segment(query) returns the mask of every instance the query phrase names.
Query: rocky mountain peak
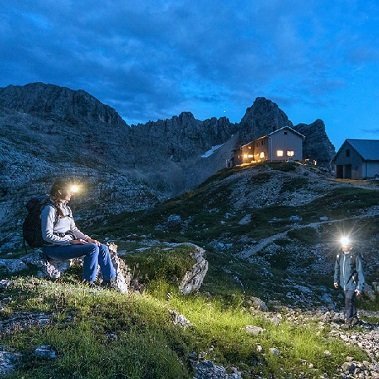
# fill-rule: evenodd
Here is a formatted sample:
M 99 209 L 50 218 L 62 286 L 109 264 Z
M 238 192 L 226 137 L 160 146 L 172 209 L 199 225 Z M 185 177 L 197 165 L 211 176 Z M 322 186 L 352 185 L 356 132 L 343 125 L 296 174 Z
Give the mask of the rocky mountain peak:
M 190 122 L 194 121 L 195 119 L 194 115 L 190 112 L 181 112 L 178 117 L 178 118 L 181 123 Z
M 328 137 L 325 129 L 325 125 L 323 121 L 319 119 L 310 124 L 306 124 L 302 123 L 295 126 L 294 129 L 301 133 L 306 137 L 304 141 L 303 150 L 303 154 L 304 158 L 315 159 L 319 164 L 328 166 L 330 164 L 331 160 L 335 154 L 335 147 L 331 142 Z
M 11 85 L 0 89 L 0 106 L 6 108 L 20 112 L 26 113 L 46 119 L 58 120 L 74 124 L 83 123 L 100 123 L 115 126 L 126 126 L 126 124 L 119 115 L 112 107 L 103 104 L 97 99 L 88 93 L 82 90 L 72 90 L 68 88 L 54 85 L 37 82 L 28 84 L 23 86 L 17 86 Z
M 259 137 L 285 126 L 293 126 L 292 122 L 288 118 L 286 114 L 278 107 L 278 105 L 270 100 L 263 97 L 257 97 L 252 106 L 246 109 L 246 112 L 240 123 L 241 127 L 241 138 L 243 143 Z

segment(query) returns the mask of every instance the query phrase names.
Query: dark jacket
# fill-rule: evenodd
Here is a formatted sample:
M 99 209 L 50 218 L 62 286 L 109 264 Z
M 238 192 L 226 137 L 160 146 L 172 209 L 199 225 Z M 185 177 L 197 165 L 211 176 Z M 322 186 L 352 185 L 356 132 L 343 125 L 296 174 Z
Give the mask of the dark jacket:
M 364 288 L 364 282 L 365 282 L 363 270 L 362 260 L 359 254 L 355 254 L 351 252 L 347 254 L 343 253 L 337 255 L 335 264 L 334 275 L 334 282 L 339 284 L 343 290 L 353 290 L 358 289 L 361 293 Z

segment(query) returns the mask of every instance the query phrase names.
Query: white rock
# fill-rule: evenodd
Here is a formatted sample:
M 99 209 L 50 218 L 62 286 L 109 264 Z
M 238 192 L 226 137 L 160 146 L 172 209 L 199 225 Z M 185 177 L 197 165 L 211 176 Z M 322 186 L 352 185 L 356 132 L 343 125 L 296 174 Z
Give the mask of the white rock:
M 238 223 L 240 225 L 247 225 L 251 222 L 252 216 L 251 214 L 248 214 L 246 215 L 241 219 L 240 220 Z
M 40 358 L 49 359 L 56 359 L 57 357 L 57 353 L 55 349 L 52 346 L 48 345 L 42 345 L 38 347 L 37 347 L 34 352 L 34 355 Z
M 5 270 L 12 274 L 15 273 L 28 269 L 28 266 L 20 259 L 0 259 L 0 267 L 6 268 L 5 269 Z
M 21 357 L 21 354 L 7 351 L 0 347 L 0 377 L 10 375 L 16 368 L 17 363 Z
M 249 334 L 255 336 L 256 336 L 264 332 L 265 330 L 266 329 L 256 326 L 252 325 L 248 325 L 245 327 L 245 331 Z
M 183 315 L 174 310 L 169 310 L 169 313 L 174 324 L 175 325 L 177 325 L 185 329 L 192 326 L 191 322 Z
M 272 355 L 279 356 L 280 354 L 280 350 L 276 348 L 270 348 L 269 350 Z

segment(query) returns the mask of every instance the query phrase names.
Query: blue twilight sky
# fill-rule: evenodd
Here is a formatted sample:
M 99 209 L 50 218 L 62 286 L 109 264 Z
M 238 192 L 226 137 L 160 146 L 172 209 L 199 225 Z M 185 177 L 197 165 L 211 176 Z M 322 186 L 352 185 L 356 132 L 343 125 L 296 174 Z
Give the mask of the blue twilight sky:
M 379 0 L 173 0 L 105 0 L 101 1 L 77 0 L 0 0 L 0 86 L 40 81 L 85 90 L 116 109 L 129 124 L 167 118 L 189 110 L 199 119 L 225 116 L 237 123 L 257 96 L 264 96 L 276 102 L 294 124 L 301 122 L 309 123 L 318 118 L 324 120 L 328 134 L 337 149 L 345 138 L 379 138 Z

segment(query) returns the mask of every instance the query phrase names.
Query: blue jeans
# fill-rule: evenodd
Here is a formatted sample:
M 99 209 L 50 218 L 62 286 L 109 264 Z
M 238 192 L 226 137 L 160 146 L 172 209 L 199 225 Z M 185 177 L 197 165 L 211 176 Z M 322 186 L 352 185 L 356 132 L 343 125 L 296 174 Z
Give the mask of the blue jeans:
M 76 245 L 57 245 L 45 246 L 43 249 L 45 254 L 50 258 L 64 260 L 84 256 L 83 263 L 83 279 L 89 282 L 93 282 L 96 280 L 98 264 L 100 267 L 104 281 L 109 281 L 115 278 L 116 274 L 111 259 L 108 247 L 102 244 L 98 246 L 92 243 L 86 243 L 88 244 Z

